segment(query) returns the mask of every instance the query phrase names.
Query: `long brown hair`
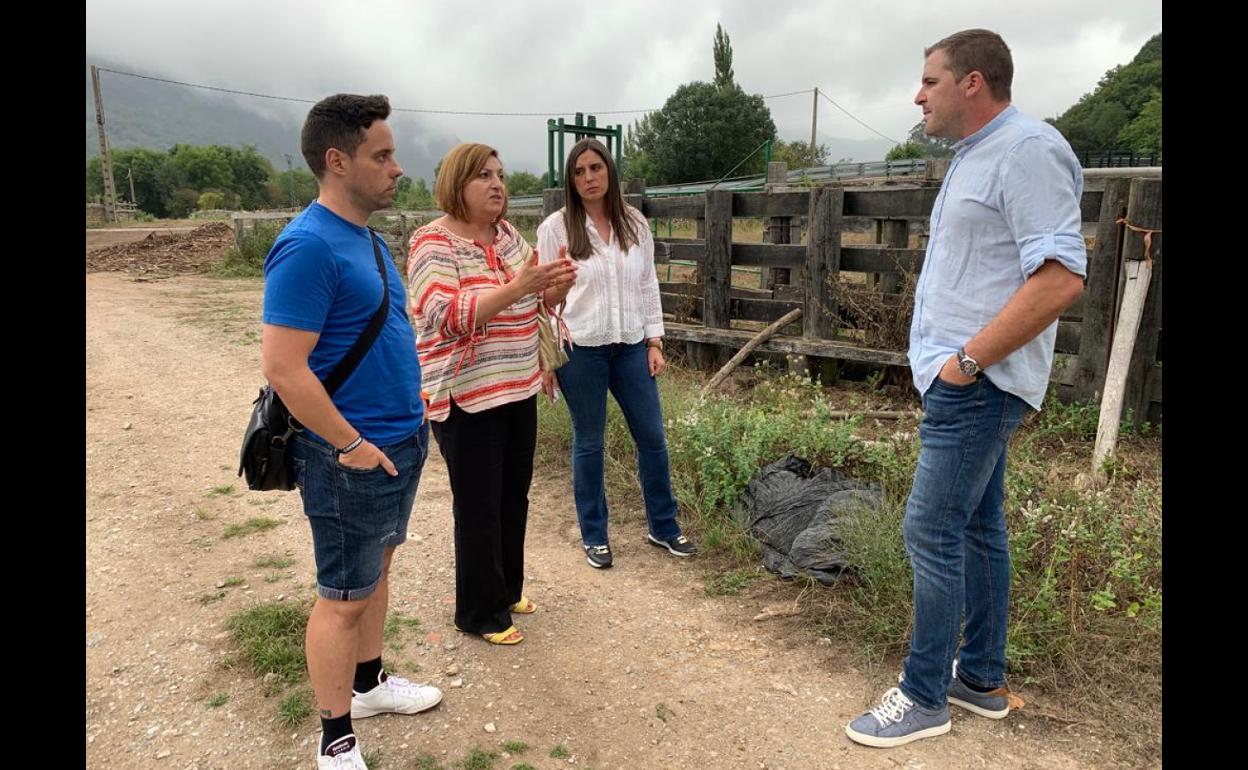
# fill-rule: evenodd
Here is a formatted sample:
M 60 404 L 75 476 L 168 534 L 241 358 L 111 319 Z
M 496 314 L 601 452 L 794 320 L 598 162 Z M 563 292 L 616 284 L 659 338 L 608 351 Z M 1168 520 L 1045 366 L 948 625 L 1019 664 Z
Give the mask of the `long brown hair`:
M 568 236 L 568 255 L 577 260 L 583 260 L 593 252 L 586 229 L 586 209 L 574 183 L 575 165 L 579 157 L 587 151 L 593 151 L 601 157 L 608 170 L 608 179 L 606 197 L 606 209 L 614 232 L 623 250 L 627 250 L 640 242 L 636 227 L 637 223 L 624 203 L 615 163 L 607 149 L 600 141 L 591 137 L 580 140 L 572 148 L 567 159 L 564 176 L 565 207 L 563 211 L 565 226 Z

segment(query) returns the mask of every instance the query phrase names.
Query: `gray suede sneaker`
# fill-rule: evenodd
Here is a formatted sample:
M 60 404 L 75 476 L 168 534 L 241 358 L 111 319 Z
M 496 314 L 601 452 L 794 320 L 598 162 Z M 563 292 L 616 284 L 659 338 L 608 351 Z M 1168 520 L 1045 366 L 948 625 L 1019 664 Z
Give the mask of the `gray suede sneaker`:
M 948 701 L 974 713 L 992 719 L 1002 719 L 1010 713 L 1009 696 L 1009 691 L 1007 687 L 997 688 L 988 692 L 979 692 L 966 685 L 957 675 L 957 660 L 953 666 L 953 672 L 947 692 Z
M 919 739 L 937 736 L 949 732 L 951 725 L 948 706 L 936 711 L 924 709 L 910 700 L 897 688 L 891 688 L 884 695 L 880 705 L 852 721 L 846 728 L 846 734 L 851 740 L 864 745 L 883 748 L 899 746 Z

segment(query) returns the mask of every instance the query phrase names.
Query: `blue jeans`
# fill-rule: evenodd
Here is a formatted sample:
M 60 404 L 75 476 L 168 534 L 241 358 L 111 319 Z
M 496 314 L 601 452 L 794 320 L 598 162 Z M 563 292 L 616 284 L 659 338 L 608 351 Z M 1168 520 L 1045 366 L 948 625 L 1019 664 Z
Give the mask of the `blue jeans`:
M 358 470 L 339 463 L 333 449 L 320 439 L 297 434 L 292 444 L 293 467 L 305 514 L 311 526 L 319 597 L 340 601 L 353 601 L 366 598 L 374 593 L 380 580 L 385 549 L 402 544 L 407 538 L 407 527 L 428 449 L 429 428 L 426 422 L 411 436 L 398 443 L 380 448 L 395 465 L 399 475 L 391 476 L 380 466 L 370 470 Z
M 999 389 L 982 374 L 968 386 L 951 385 L 937 378 L 923 398 L 924 417 L 920 426 L 921 450 L 903 522 L 904 539 L 913 570 L 914 625 L 901 688 L 907 697 L 927 709 L 943 708 L 965 610 L 965 628 L 958 666 L 959 677 L 969 683 L 989 688 L 1005 686 L 1005 653 L 1011 568 L 1003 507 L 1007 444 L 1030 407 L 1021 399 Z
M 608 389 L 619 405 L 637 448 L 638 477 L 643 495 L 650 534 L 660 539 L 672 539 L 681 533 L 676 521 L 677 505 L 671 489 L 669 461 L 657 384 L 649 374 L 647 349 L 643 341 L 633 344 L 611 344 L 600 346 L 573 346 L 569 361 L 555 372 L 569 409 L 573 428 L 572 458 L 574 497 L 584 545 L 608 545 L 608 509 L 604 484 L 603 463 Z

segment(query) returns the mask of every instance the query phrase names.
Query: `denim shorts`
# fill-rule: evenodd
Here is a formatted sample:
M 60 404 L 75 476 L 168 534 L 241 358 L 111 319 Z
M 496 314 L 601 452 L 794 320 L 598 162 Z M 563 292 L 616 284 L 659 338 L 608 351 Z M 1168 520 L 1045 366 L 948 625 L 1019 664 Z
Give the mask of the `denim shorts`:
M 427 421 L 416 433 L 400 442 L 380 448 L 398 469 L 398 476 L 391 476 L 380 466 L 364 472 L 339 464 L 333 448 L 323 442 L 304 435 L 297 435 L 292 446 L 295 479 L 312 532 L 318 595 L 329 600 L 349 601 L 365 599 L 375 591 L 381 576 L 384 551 L 407 540 L 407 528 L 428 446 L 429 429 Z

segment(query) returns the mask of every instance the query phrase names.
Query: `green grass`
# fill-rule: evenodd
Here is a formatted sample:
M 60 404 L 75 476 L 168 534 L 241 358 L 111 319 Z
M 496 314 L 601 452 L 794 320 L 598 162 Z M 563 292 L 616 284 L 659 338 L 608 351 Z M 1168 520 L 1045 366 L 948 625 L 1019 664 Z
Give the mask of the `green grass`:
M 570 757 L 570 751 L 562 744 L 558 744 L 551 749 L 549 754 L 550 758 L 557 759 L 564 759 Z
M 313 712 L 313 701 L 311 693 L 306 687 L 297 687 L 283 698 L 278 707 L 278 721 L 284 729 L 295 729 L 311 716 Z M 369 766 L 373 766 L 370 761 Z
M 529 746 L 526 742 L 517 740 L 510 740 L 503 743 L 503 749 L 508 752 L 514 754 L 521 754 L 528 750 Z
M 282 683 L 293 684 L 303 681 L 306 668 L 304 641 L 309 612 L 307 605 L 289 602 L 259 604 L 229 617 L 226 624 L 236 651 L 229 662 L 241 665 L 259 677 L 272 672 Z
M 760 567 L 730 570 L 721 573 L 710 575 L 706 578 L 706 584 L 705 593 L 709 596 L 727 596 L 736 595 L 749 584 L 766 576 L 766 571 Z
M 1099 412 L 1095 404 L 1063 404 L 1050 394 L 1041 413 L 1029 417 L 1011 442 L 1007 466 L 1005 507 L 1013 571 L 1007 657 L 1011 680 L 1061 692 L 1075 710 L 1085 711 L 1107 725 L 1146 725 L 1130 731 L 1132 740 L 1159 746 L 1161 583 L 1161 429 L 1150 425 L 1134 430 L 1126 419 L 1105 489 L 1080 489 L 1075 474 L 1088 472 Z M 707 375 L 673 366 L 659 381 L 675 492 L 686 531 L 702 547 L 706 594 L 731 596 L 762 575 L 758 546 L 732 515 L 740 495 L 759 468 L 790 453 L 881 486 L 884 507 L 841 517 L 837 529 L 850 570 L 832 589 L 815 589 L 808 611 L 814 633 L 839 639 L 871 666 L 898 661 L 905 653 L 912 620 L 912 577 L 900 527 L 920 448 L 914 422 L 871 424 L 828 417 L 833 408 L 897 408 L 894 386 L 857 388 L 847 382 L 828 390 L 803 378 L 777 374 L 757 366 L 752 386 L 736 396 L 698 394 Z M 609 400 L 604 462 L 608 499 L 640 501 L 632 441 L 618 408 Z M 572 429 L 565 405 L 539 402 L 538 463 L 568 467 Z
M 383 629 L 383 639 L 387 641 L 397 640 L 406 633 L 419 633 L 421 629 L 421 621 L 416 618 L 409 618 L 397 613 L 391 613 L 386 620 Z
M 194 514 L 197 520 L 204 521 L 210 521 L 218 519 L 220 514 L 210 513 L 199 507 L 195 507 Z
M 252 517 L 242 524 L 234 524 L 227 526 L 223 533 L 222 537 L 225 539 L 244 536 L 259 532 L 265 531 L 277 527 L 282 523 L 280 520 L 269 517 Z
M 474 747 L 465 758 L 455 763 L 454 766 L 458 770 L 492 770 L 499 756 L 498 752 L 488 751 L 479 747 Z
M 263 569 L 267 568 L 276 569 L 284 569 L 293 565 L 294 559 L 284 556 L 279 556 L 271 555 L 259 558 L 251 565 L 255 568 Z
M 444 765 L 430 754 L 422 754 L 417 757 L 413 770 L 444 770 Z
M 218 590 L 217 592 L 201 595 L 198 602 L 203 606 L 213 603 L 222 599 L 227 595 L 225 591 Z
M 510 770 L 536 770 L 533 766 L 527 763 L 522 763 L 513 764 Z
M 232 576 L 224 581 L 223 587 L 227 588 L 232 587 L 236 587 L 245 584 L 245 578 L 238 576 Z
M 218 708 L 228 702 L 229 698 L 229 695 L 225 693 L 220 693 L 213 696 L 206 701 L 206 706 L 210 708 Z
M 233 492 L 233 485 L 221 485 L 212 488 L 207 494 L 209 498 L 228 495 Z

